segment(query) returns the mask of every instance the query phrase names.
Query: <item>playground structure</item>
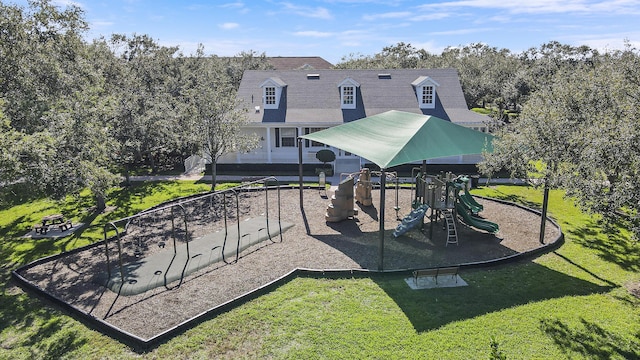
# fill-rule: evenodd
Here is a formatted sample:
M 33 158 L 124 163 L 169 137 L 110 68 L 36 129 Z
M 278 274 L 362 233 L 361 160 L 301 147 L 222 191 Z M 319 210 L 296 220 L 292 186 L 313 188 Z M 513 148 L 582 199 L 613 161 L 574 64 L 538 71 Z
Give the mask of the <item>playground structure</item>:
M 265 178 L 233 188 L 195 197 L 187 198 L 125 218 L 110 222 L 104 226 L 104 252 L 106 259 L 106 267 L 102 273 L 97 275 L 95 280 L 120 296 L 135 295 L 161 286 L 169 290 L 179 287 L 185 277 L 214 263 L 229 264 L 237 262 L 242 252 L 267 240 L 271 242 L 282 242 L 282 233 L 294 225 L 281 221 L 280 186 L 268 187 L 270 183 L 278 183 L 276 178 Z M 243 198 L 264 196 L 264 202 L 259 209 L 250 209 L 243 205 Z
M 331 197 L 331 202 L 327 207 L 327 211 L 324 218 L 328 222 L 339 222 L 357 215 L 358 210 L 354 208 L 354 200 L 364 207 L 373 206 L 372 195 L 373 183 L 371 179 L 372 175 L 378 177 L 382 176 L 382 172 L 378 171 L 372 171 L 367 168 L 362 168 L 359 172 L 351 173 L 342 173 L 340 177 L 341 181 Z M 397 193 L 399 184 L 396 172 L 386 172 L 385 177 L 394 180 L 396 184 L 396 204 L 395 208 L 397 214 L 399 210 Z
M 331 197 L 331 203 L 327 206 L 327 210 L 325 216 L 325 220 L 328 222 L 338 222 L 354 216 L 357 212 L 354 209 L 354 178 L 350 176 L 340 182 L 337 189 L 335 189 L 334 193 Z
M 367 168 L 362 168 L 359 174 L 359 178 L 356 187 L 356 194 L 355 198 L 357 202 L 364 206 L 372 206 L 372 194 L 371 171 Z
M 431 210 L 429 214 L 430 226 L 430 238 L 433 233 L 433 224 L 441 218 L 443 219 L 443 226 L 447 231 L 447 244 L 458 244 L 456 223 L 459 217 L 464 224 L 493 233 L 498 232 L 499 226 L 492 222 L 477 217 L 478 213 L 483 210 L 482 205 L 477 202 L 469 192 L 470 179 L 465 176 L 456 176 L 451 173 L 446 173 L 435 176 L 421 173 L 421 168 L 413 168 L 412 175 L 414 182 L 412 187 L 413 211 L 405 217 L 393 233 L 396 238 L 419 225 L 423 228 L 424 218 L 427 214 L 427 209 Z

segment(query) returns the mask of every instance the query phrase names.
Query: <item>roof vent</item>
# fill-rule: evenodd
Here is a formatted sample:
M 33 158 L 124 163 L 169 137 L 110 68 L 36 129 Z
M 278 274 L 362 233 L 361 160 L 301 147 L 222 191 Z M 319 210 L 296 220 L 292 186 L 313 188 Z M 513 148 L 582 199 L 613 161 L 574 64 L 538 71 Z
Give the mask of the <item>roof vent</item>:
M 314 80 L 316 80 L 320 78 L 320 74 L 314 73 L 311 73 L 307 74 L 307 79 Z
M 379 73 L 378 76 L 379 79 L 391 79 L 391 74 L 389 73 Z

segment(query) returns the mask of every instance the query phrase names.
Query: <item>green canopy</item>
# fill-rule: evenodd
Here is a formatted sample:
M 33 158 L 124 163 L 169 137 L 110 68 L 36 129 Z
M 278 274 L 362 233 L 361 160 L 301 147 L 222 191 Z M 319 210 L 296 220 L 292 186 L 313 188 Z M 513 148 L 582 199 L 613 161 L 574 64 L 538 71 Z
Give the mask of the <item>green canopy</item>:
M 386 112 L 361 119 L 302 136 L 302 138 L 318 142 L 338 148 L 364 158 L 384 169 L 399 165 L 435 158 L 468 154 L 479 154 L 485 151 L 492 151 L 492 135 L 467 128 L 433 116 L 391 110 Z
M 385 170 L 394 166 L 436 158 L 469 154 L 479 154 L 485 151 L 492 151 L 493 136 L 431 116 L 392 110 L 299 137 L 300 206 L 304 217 L 303 199 L 302 154 L 301 139 L 307 139 L 335 147 L 364 158 L 378 165 L 382 171 L 380 179 L 380 201 L 379 216 L 380 220 L 379 239 L 379 253 L 378 268 L 383 271 L 385 200 Z

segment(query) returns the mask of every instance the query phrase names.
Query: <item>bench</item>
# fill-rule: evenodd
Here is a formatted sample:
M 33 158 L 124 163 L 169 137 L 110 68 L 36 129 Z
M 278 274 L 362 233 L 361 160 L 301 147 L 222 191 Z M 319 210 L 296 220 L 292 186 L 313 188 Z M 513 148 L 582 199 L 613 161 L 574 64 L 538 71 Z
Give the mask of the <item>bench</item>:
M 450 275 L 455 278 L 457 284 L 457 276 L 459 271 L 459 267 L 457 266 L 455 267 L 446 267 L 430 269 L 422 269 L 413 271 L 414 282 L 417 283 L 419 277 L 427 277 L 427 276 L 435 278 L 436 284 L 438 283 L 438 277 L 441 275 Z
M 71 229 L 73 227 L 72 224 L 71 220 L 67 220 L 66 222 L 62 223 L 59 225 L 58 226 L 60 230 L 61 231 L 65 231 Z
M 43 234 L 43 235 L 47 233 L 49 229 L 49 226 L 47 225 L 37 225 L 33 228 L 36 233 Z

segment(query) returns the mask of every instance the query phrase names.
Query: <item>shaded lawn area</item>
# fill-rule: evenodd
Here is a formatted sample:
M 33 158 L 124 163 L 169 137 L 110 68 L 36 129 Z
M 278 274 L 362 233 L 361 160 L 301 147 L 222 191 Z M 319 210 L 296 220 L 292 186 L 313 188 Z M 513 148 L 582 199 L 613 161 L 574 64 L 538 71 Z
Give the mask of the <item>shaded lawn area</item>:
M 640 301 L 629 293 L 626 286 L 638 281 L 638 250 L 623 228 L 606 232 L 599 227 L 597 218 L 582 214 L 559 192 L 551 193 L 550 214 L 562 225 L 567 241 L 559 250 L 534 260 L 492 268 L 465 271 L 461 275 L 470 286 L 412 291 L 400 275 L 363 278 L 316 279 L 300 277 L 263 296 L 209 320 L 143 354 L 137 354 L 124 345 L 83 325 L 47 301 L 25 293 L 10 280 L 10 271 L 18 265 L 61 251 L 84 245 L 101 239 L 103 222 L 126 216 L 172 198 L 208 190 L 208 185 L 185 182 L 149 182 L 113 192 L 108 203 L 112 212 L 96 215 L 91 211 L 92 201 L 87 195 L 58 202 L 21 195 L 7 198 L 0 203 L 0 251 L 2 292 L 0 303 L 0 359 L 81 358 L 306 358 L 441 358 L 454 359 L 489 358 L 491 337 L 508 359 L 539 358 L 543 359 L 572 358 L 640 358 Z M 73 220 L 89 224 L 81 233 L 55 241 L 20 239 L 42 216 L 60 211 Z M 479 188 L 474 193 L 521 202 L 534 207 L 539 206 L 542 196 L 537 190 L 517 185 Z

